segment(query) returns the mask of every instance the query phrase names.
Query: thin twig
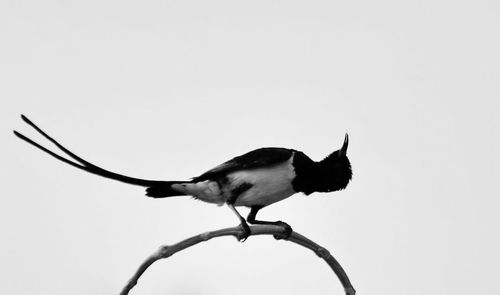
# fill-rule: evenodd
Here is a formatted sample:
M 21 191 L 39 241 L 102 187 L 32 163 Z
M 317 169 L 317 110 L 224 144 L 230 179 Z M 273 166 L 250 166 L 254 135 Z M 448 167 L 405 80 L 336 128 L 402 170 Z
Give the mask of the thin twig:
M 130 290 L 136 285 L 138 280 L 148 267 L 158 260 L 169 257 L 178 252 L 202 242 L 208 241 L 213 238 L 225 236 L 232 236 L 239 238 L 243 235 L 243 231 L 241 227 L 236 227 L 228 228 L 202 233 L 189 238 L 172 245 L 163 246 L 144 261 L 133 276 L 122 290 L 120 295 L 128 295 Z M 298 233 L 293 232 L 287 240 L 309 249 L 314 252 L 328 264 L 338 277 L 344 288 L 346 295 L 355 295 L 355 290 L 351 284 L 347 275 L 341 266 L 328 250 L 322 247 Z M 275 225 L 256 225 L 250 227 L 251 231 L 251 235 L 278 235 L 283 233 L 283 228 Z

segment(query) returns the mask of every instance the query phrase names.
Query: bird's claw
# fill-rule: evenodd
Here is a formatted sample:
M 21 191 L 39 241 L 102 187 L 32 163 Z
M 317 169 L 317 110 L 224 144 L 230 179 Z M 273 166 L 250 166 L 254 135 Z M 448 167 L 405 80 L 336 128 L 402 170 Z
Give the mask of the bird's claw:
M 276 224 L 278 226 L 282 227 L 284 231 L 281 233 L 273 235 L 274 238 L 278 240 L 285 239 L 283 240 L 287 240 L 290 236 L 293 230 L 290 225 L 289 225 L 286 223 L 281 221 L 277 221 Z
M 243 231 L 237 236 L 238 241 L 240 242 L 244 242 L 250 236 L 251 232 L 250 228 L 247 223 L 241 223 L 240 226 L 241 227 Z

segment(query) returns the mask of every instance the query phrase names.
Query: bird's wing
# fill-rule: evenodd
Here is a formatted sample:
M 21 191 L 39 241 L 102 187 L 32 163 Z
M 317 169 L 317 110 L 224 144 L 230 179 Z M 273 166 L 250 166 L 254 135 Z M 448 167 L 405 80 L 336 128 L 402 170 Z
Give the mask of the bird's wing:
M 228 173 L 239 170 L 246 169 L 253 169 L 276 164 L 286 161 L 292 156 L 294 150 L 282 148 L 269 147 L 267 148 L 260 148 L 234 158 L 208 171 L 197 177 L 193 178 L 194 183 L 195 182 L 223 177 Z

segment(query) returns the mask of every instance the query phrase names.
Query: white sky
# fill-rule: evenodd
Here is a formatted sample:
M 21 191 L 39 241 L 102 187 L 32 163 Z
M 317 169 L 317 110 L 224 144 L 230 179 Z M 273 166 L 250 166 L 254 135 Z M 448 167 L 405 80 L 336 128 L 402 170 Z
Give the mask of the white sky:
M 0 225 L 1 294 L 117 294 L 145 257 L 162 245 L 172 243 L 201 232 L 238 224 L 231 210 L 183 198 L 154 200 L 143 197 L 143 189 L 87 174 L 52 159 L 12 136 L 12 128 L 39 139 L 18 117 L 23 112 L 80 156 L 113 171 L 137 177 L 168 180 L 193 177 L 234 156 L 262 146 L 280 146 L 299 149 L 318 160 L 340 147 L 346 130 L 350 135 L 349 155 L 354 169 L 354 179 L 345 191 L 330 194 L 298 195 L 260 211 L 261 219 L 288 221 L 294 229 L 329 249 L 344 267 L 359 294 L 489 294 L 500 288 L 498 277 L 500 261 L 499 209 L 500 87 L 500 4 L 496 1 L 380 1 L 0 1 L 0 114 L 2 150 Z M 213 240 L 153 265 L 130 294 L 344 294 L 340 284 L 323 261 L 303 248 L 267 237 L 253 237 L 241 245 L 231 238 Z

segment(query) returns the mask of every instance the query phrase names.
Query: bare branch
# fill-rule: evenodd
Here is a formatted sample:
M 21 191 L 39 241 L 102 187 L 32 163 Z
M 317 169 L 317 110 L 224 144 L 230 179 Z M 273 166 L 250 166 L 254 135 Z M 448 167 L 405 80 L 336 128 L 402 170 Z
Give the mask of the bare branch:
M 129 294 L 130 290 L 136 285 L 138 280 L 147 269 L 150 266 L 156 261 L 165 258 L 167 258 L 176 253 L 199 243 L 207 241 L 213 238 L 225 236 L 233 236 L 237 238 L 243 236 L 243 231 L 241 227 L 237 227 L 227 228 L 203 233 L 189 238 L 172 245 L 163 246 L 144 261 L 134 275 L 122 290 L 120 295 L 125 295 Z M 326 262 L 335 273 L 341 282 L 345 290 L 346 295 L 355 295 L 355 290 L 351 284 L 347 275 L 341 266 L 328 250 L 319 245 L 298 233 L 292 232 L 287 241 L 295 243 L 311 250 Z M 257 225 L 250 227 L 251 231 L 251 235 L 278 235 L 283 232 L 283 228 L 275 225 Z

